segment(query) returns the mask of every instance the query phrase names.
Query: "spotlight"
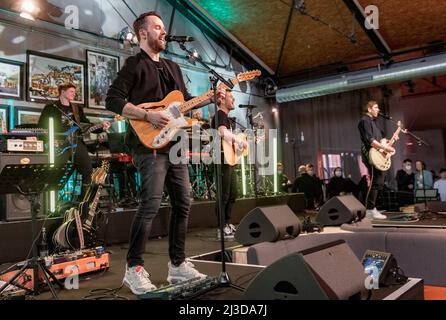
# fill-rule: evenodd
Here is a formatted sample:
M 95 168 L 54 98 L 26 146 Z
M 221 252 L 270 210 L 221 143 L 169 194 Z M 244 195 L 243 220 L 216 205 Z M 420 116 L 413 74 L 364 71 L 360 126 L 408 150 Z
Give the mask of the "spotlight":
M 127 26 L 120 31 L 118 35 L 119 40 L 123 42 L 123 43 L 127 43 L 131 45 L 135 45 L 139 43 L 135 34 L 130 28 L 131 27 Z
M 33 0 L 23 0 L 20 7 L 20 17 L 30 20 L 34 21 L 37 15 L 40 10 L 38 6 L 37 7 Z

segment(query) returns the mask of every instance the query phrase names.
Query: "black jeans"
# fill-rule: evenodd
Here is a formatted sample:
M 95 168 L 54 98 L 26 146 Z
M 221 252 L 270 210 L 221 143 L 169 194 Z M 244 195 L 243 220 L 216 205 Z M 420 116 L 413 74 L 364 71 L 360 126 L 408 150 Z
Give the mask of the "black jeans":
M 372 209 L 376 207 L 376 200 L 379 192 L 383 189 L 384 183 L 384 172 L 376 168 L 372 165 L 367 163 L 365 163 L 368 169 L 371 181 L 372 184 L 369 192 L 368 193 L 368 197 L 366 197 L 366 209 Z
M 187 229 L 188 217 L 190 209 L 190 185 L 187 165 L 180 164 L 175 165 L 170 162 L 168 154 L 147 154 L 135 153 L 133 156 L 136 167 L 140 173 L 141 179 L 141 202 L 133 220 L 130 233 L 130 243 L 127 258 L 128 266 L 143 265 L 144 261 L 142 257 L 145 249 L 145 245 L 150 232 L 153 219 L 158 212 L 161 202 L 165 182 L 172 206 L 170 218 L 169 231 L 169 255 L 171 263 L 176 266 L 180 265 L 185 259 L 185 240 Z
M 237 182 L 236 173 L 233 166 L 226 164 L 221 164 L 222 182 L 222 207 L 224 211 L 224 218 L 225 224 L 230 223 L 232 207 L 235 202 L 237 195 Z M 220 225 L 220 220 L 217 214 L 218 220 L 218 225 Z

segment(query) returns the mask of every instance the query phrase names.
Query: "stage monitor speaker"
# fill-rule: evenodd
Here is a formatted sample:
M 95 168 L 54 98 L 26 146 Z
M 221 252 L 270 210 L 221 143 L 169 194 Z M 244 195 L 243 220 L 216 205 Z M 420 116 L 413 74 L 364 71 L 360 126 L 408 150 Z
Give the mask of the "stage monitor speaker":
M 251 300 L 334 300 L 361 299 L 362 292 L 365 288 L 366 275 L 363 266 L 347 244 L 342 240 L 333 242 L 302 251 L 297 253 L 293 253 L 273 263 L 258 274 L 247 287 L 244 293 L 244 298 Z
M 20 194 L 8 194 L 4 195 L 0 195 L 0 214 L 1 220 L 8 221 L 14 221 L 31 219 L 31 213 L 30 204 L 28 200 L 24 195 Z M 45 209 L 44 198 L 42 193 L 39 198 L 39 202 L 41 205 L 39 213 L 37 217 L 40 218 L 44 216 Z
M 272 242 L 284 239 L 293 238 L 299 235 L 301 228 L 299 219 L 287 205 L 278 205 L 280 206 L 257 207 L 252 210 L 241 220 L 239 225 L 235 234 L 235 240 L 241 244 L 245 245 L 249 245 L 262 242 Z
M 316 217 L 316 221 L 324 226 L 335 226 L 340 225 L 344 223 L 349 223 L 355 220 L 364 218 L 366 213 L 366 209 L 363 204 L 352 195 L 345 195 L 343 196 L 337 196 L 330 199 L 321 207 Z
M 31 219 L 31 213 L 29 201 L 22 194 L 2 194 L 0 197 L 0 220 L 11 221 Z M 44 164 L 48 163 L 48 154 L 32 154 L 10 153 L 0 153 L 0 173 L 5 165 L 36 164 Z M 39 201 L 41 205 L 41 209 L 38 217 L 42 217 L 45 210 L 43 195 L 40 195 Z

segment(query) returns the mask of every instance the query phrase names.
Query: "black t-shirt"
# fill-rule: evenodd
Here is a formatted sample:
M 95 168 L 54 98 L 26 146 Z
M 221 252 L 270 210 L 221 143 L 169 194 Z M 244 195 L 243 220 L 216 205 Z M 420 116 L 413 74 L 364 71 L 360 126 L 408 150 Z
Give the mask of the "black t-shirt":
M 215 123 L 215 115 L 214 118 L 212 120 L 211 127 L 215 129 L 217 129 L 221 126 L 223 126 L 230 130 L 231 128 L 231 123 L 230 121 L 227 113 L 221 110 L 218 110 L 218 125 L 216 128 Z
M 84 123 L 89 124 L 91 123 L 85 115 L 81 107 L 77 107 L 79 115 L 79 121 L 75 120 L 73 109 L 73 105 L 66 106 L 61 104 L 60 100 L 53 103 L 50 103 L 45 106 L 39 118 L 38 126 L 42 128 L 48 129 L 49 119 L 51 116 L 54 120 L 54 129 L 55 133 L 67 133 L 68 130 L 72 128 L 73 125 L 82 124 Z M 78 135 L 82 130 L 77 130 Z

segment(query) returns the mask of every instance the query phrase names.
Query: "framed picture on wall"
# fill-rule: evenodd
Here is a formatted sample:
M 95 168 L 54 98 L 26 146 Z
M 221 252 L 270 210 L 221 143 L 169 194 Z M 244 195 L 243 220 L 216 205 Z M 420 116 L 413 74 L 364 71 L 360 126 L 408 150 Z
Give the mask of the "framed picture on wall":
M 55 56 L 33 51 L 27 51 L 27 92 L 28 100 L 33 101 L 45 102 L 45 97 L 50 100 L 58 100 L 58 85 L 66 83 L 73 83 L 76 87 L 76 96 L 72 103 L 84 104 L 85 78 L 85 69 L 82 61 Z M 30 87 L 37 91 L 29 91 Z
M 24 63 L 15 61 L 0 59 L 0 98 L 7 98 L 22 99 L 23 68 Z
M 9 130 L 10 129 L 9 124 L 9 106 L 5 105 L 0 105 L 0 120 L 2 119 L 4 122 L 7 130 Z M 0 124 L 0 132 L 1 130 L 1 122 Z
M 35 108 L 15 107 L 15 119 L 16 125 L 22 126 L 27 125 L 37 125 L 42 110 L 37 109 Z
M 109 87 L 116 78 L 119 70 L 119 58 L 120 57 L 93 51 L 87 50 L 87 63 L 88 95 L 88 108 L 105 108 L 105 99 Z

